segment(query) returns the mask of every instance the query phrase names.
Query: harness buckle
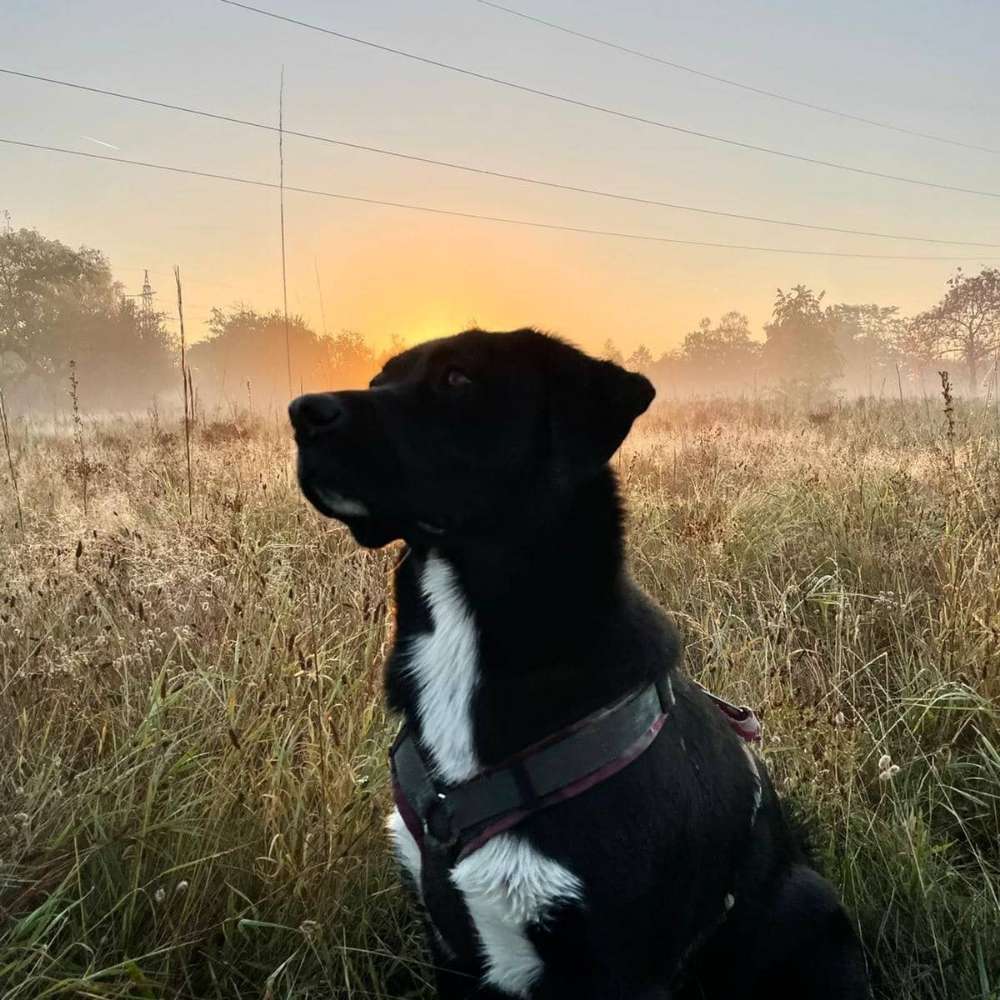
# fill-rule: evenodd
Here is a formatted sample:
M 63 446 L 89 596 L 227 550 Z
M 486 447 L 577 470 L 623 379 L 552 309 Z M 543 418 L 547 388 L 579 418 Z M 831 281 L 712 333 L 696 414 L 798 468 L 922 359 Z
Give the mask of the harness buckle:
M 453 814 L 450 803 L 445 793 L 437 792 L 435 797 L 431 802 L 424 816 L 422 825 L 425 841 L 438 848 L 450 849 L 454 847 L 458 840 L 458 832 L 455 827 Z

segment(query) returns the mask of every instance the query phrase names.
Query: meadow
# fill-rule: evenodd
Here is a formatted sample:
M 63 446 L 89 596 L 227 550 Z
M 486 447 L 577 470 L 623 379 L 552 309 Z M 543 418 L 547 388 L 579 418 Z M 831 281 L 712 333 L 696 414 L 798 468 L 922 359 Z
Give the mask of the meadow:
M 292 444 L 281 414 L 203 414 L 192 429 L 190 480 L 182 425 L 160 417 L 68 421 L 9 419 L 10 461 L 0 477 L 0 998 L 430 998 L 430 977 L 415 918 L 396 879 L 382 827 L 388 803 L 385 752 L 394 728 L 382 707 L 380 670 L 388 642 L 389 574 L 399 550 L 364 551 L 305 505 L 294 481 Z M 729 699 L 755 705 L 765 725 L 763 756 L 810 832 L 818 863 L 840 888 L 859 924 L 882 998 L 1000 999 L 1000 412 L 994 403 L 959 403 L 949 415 L 929 399 L 900 402 L 864 400 L 816 413 L 759 401 L 658 404 L 615 459 L 629 510 L 630 565 L 642 585 L 673 615 L 687 640 L 686 669 Z

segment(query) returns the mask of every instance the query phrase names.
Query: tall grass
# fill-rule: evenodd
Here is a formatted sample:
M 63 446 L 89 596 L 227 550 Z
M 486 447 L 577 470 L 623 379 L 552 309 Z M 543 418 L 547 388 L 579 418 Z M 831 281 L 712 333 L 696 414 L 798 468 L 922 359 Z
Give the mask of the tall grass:
M 13 497 L 16 514 L 16 525 L 19 530 L 23 525 L 23 516 L 17 479 L 16 467 L 12 450 L 10 425 L 7 410 L 5 397 L 2 389 L 0 389 L 0 432 L 3 438 L 11 491 Z
M 381 706 L 380 671 L 387 644 L 387 577 L 397 553 L 359 551 L 343 531 L 308 511 L 295 488 L 289 443 L 280 419 L 241 415 L 227 434 L 220 421 L 199 424 L 199 502 L 188 516 L 186 461 L 177 434 L 125 419 L 88 425 L 89 517 L 74 500 L 72 437 L 36 427 L 18 465 L 25 530 L 11 531 L 13 507 L 0 516 L 0 850 L 0 997 L 427 997 L 430 979 L 415 923 L 388 859 L 381 823 L 388 804 L 384 755 L 392 727 Z M 776 781 L 807 820 L 818 857 L 857 916 L 884 998 L 998 1000 L 1000 985 L 1000 448 L 995 411 L 955 404 L 950 430 L 941 411 L 917 403 L 844 406 L 820 423 L 764 403 L 696 403 L 656 410 L 617 461 L 629 507 L 632 568 L 645 588 L 674 614 L 687 639 L 687 667 L 706 683 L 759 709 L 766 726 L 765 755 Z

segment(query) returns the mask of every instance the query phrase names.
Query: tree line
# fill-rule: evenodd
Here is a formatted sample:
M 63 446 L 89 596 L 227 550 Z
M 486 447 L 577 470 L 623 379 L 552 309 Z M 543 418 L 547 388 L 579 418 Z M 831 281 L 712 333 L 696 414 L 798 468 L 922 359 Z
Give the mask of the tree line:
M 136 299 L 125 295 L 121 285 L 113 279 L 108 261 L 100 252 L 86 247 L 75 250 L 28 229 L 14 230 L 7 221 L 0 233 L 0 387 L 8 398 L 22 406 L 64 407 L 70 364 L 73 360 L 82 385 L 98 387 L 123 408 L 146 403 L 160 390 L 173 364 L 173 344 L 160 316 L 142 309 Z
M 947 282 L 940 300 L 933 308 L 907 319 L 893 306 L 824 303 L 824 294 L 802 285 L 778 291 L 762 339 L 753 335 L 747 315 L 730 310 L 716 322 L 707 318 L 685 336 L 680 346 L 656 359 L 645 345 L 625 356 L 609 338 L 603 355 L 649 374 L 667 395 L 717 395 L 777 393 L 814 402 L 838 392 L 860 395 L 927 391 L 943 367 L 962 374 L 971 395 L 995 389 L 1000 348 L 1000 269 L 986 268 L 974 276 L 958 270 Z M 102 252 L 86 247 L 75 249 L 30 229 L 13 229 L 8 220 L 0 229 L 0 387 L 10 403 L 24 407 L 64 408 L 71 361 L 75 363 L 82 399 L 94 409 L 127 410 L 145 408 L 158 394 L 174 392 L 179 384 L 179 346 L 163 312 L 153 309 L 151 295 L 127 295 Z M 251 405 L 283 404 L 290 394 L 329 387 L 363 385 L 403 343 L 397 337 L 380 352 L 356 332 L 318 333 L 300 316 L 239 306 L 212 309 L 205 338 L 188 347 L 187 360 L 202 399 L 246 400 Z
M 708 317 L 684 337 L 681 346 L 656 360 L 643 344 L 625 358 L 610 339 L 605 345 L 604 356 L 649 374 L 670 395 L 754 394 L 765 391 L 815 402 L 838 392 L 856 396 L 925 391 L 937 382 L 939 370 L 961 371 L 970 396 L 995 391 L 1000 350 L 1000 269 L 986 268 L 972 276 L 959 269 L 948 279 L 943 296 L 933 308 L 906 319 L 895 306 L 842 303 L 824 306 L 824 294 L 799 284 L 786 291 L 778 288 L 770 320 L 763 326 L 764 340 L 754 338 L 747 315 L 734 311 L 725 313 L 716 324 Z
M 75 249 L 30 229 L 14 229 L 8 222 L 0 230 L 0 388 L 9 402 L 21 409 L 66 409 L 71 404 L 66 394 L 72 361 L 82 402 L 90 409 L 123 411 L 147 408 L 160 394 L 180 395 L 180 345 L 163 311 L 153 309 L 151 295 L 127 294 L 102 253 L 87 247 Z M 203 401 L 237 400 L 260 406 L 284 405 L 291 394 L 333 386 L 361 386 L 380 368 L 386 356 L 403 348 L 397 337 L 383 351 L 376 350 L 360 334 L 345 330 L 329 336 L 315 332 L 299 314 L 285 318 L 280 310 L 264 312 L 239 305 L 211 310 L 205 338 L 188 346 L 186 359 L 197 393 Z

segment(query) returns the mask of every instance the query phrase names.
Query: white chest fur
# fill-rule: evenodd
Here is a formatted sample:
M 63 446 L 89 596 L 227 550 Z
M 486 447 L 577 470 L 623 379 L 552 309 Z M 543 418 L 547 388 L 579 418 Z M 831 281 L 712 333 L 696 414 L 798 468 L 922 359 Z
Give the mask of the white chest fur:
M 450 874 L 452 883 L 463 895 L 480 941 L 487 983 L 514 997 L 526 997 L 543 972 L 543 963 L 525 931 L 529 925 L 543 923 L 556 907 L 582 899 L 582 885 L 575 875 L 531 846 L 524 838 L 510 832 L 496 837 L 457 864 Z M 432 631 L 411 639 L 405 668 L 414 682 L 422 737 L 438 777 L 449 783 L 458 783 L 473 777 L 481 768 L 474 750 L 472 701 L 479 681 L 476 625 L 451 564 L 431 552 L 421 575 L 421 588 L 429 608 Z M 419 889 L 421 878 L 420 849 L 395 811 L 387 823 L 400 861 Z
M 432 631 L 412 638 L 406 659 L 406 670 L 416 685 L 417 709 L 423 741 L 429 751 L 438 776 L 449 783 L 458 783 L 473 777 L 480 769 L 474 749 L 472 715 L 472 701 L 478 682 L 478 643 L 474 620 L 451 564 L 432 552 L 428 557 L 421 576 L 421 588 L 430 612 Z
M 479 937 L 486 968 L 485 982 L 513 996 L 526 998 L 544 971 L 543 962 L 526 933 L 528 925 L 542 925 L 558 906 L 581 901 L 583 885 L 573 873 L 538 851 L 517 834 L 509 833 L 496 836 L 456 866 L 451 873 L 452 883 L 462 892 Z

